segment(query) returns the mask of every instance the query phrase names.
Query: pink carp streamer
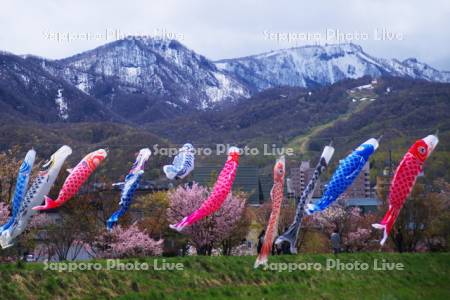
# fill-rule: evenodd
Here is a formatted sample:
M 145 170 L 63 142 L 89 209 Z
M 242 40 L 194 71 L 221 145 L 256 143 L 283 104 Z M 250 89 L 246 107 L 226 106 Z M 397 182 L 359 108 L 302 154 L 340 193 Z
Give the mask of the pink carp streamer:
M 267 264 L 268 256 L 272 249 L 273 242 L 277 234 L 278 228 L 278 224 L 281 206 L 284 194 L 285 163 L 285 157 L 281 156 L 277 161 L 274 167 L 274 183 L 271 191 L 272 209 L 264 238 L 264 243 L 261 249 L 261 251 L 254 264 L 254 268 L 256 268 L 260 265 L 264 265 Z
M 382 221 L 378 224 L 372 224 L 373 227 L 384 231 L 383 238 L 380 242 L 381 245 L 384 245 L 393 226 L 402 208 L 413 188 L 419 174 L 422 172 L 424 163 L 436 146 L 438 142 L 438 138 L 434 135 L 429 135 L 423 139 L 416 141 L 411 147 L 405 155 L 396 170 L 392 180 L 388 200 L 389 198 L 389 208 Z
M 190 215 L 184 218 L 176 224 L 169 225 L 173 230 L 182 231 L 185 227 L 193 224 L 199 220 L 213 213 L 219 209 L 227 197 L 232 187 L 236 174 L 239 163 L 240 151 L 237 147 L 231 147 L 228 151 L 228 157 L 223 169 L 220 173 L 211 193 L 207 200 L 195 211 Z
M 68 170 L 70 173 L 66 179 L 60 191 L 57 199 L 53 200 L 48 197 L 45 197 L 45 204 L 40 206 L 33 207 L 33 210 L 39 210 L 41 211 L 56 208 L 62 205 L 76 195 L 80 188 L 99 165 L 107 156 L 107 152 L 103 149 L 99 149 L 85 156 L 79 163 L 76 167 L 71 170 Z

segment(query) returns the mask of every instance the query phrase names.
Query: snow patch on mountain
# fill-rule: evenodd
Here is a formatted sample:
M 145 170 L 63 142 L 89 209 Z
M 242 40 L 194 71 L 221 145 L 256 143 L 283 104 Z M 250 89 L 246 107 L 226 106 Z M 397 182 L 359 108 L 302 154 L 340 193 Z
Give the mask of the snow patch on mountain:
M 30 81 L 29 77 L 25 76 L 27 75 L 21 74 L 20 75 L 20 76 L 25 85 L 29 85 Z
M 172 107 L 177 109 L 181 109 L 180 105 L 177 104 L 169 101 L 165 101 L 165 103 Z
M 239 84 L 222 73 L 218 72 L 212 72 L 213 75 L 217 82 L 216 84 L 206 87 L 205 91 L 208 96 L 209 101 L 213 103 L 217 103 L 225 99 L 233 99 L 236 95 L 240 95 L 243 97 L 250 97 L 249 93 Z M 211 104 L 209 102 L 202 102 L 202 108 L 205 109 Z
M 63 91 L 63 89 L 58 89 L 57 94 L 55 101 L 56 104 L 58 109 L 58 116 L 63 120 L 67 120 L 69 117 L 68 109 L 68 105 L 64 98 L 62 93 Z

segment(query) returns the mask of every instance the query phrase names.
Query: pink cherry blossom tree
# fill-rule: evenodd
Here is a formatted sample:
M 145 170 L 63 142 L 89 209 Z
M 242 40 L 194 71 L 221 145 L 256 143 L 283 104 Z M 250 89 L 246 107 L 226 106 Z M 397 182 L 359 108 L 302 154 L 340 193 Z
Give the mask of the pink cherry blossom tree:
M 309 223 L 313 226 L 321 228 L 324 233 L 330 236 L 333 231 L 337 230 L 341 238 L 343 248 L 348 251 L 376 250 L 379 244 L 376 242 L 377 232 L 373 230 L 371 224 L 375 222 L 376 218 L 375 214 L 362 214 L 361 209 L 356 207 L 348 208 L 338 202 L 322 212 L 313 215 Z
M 97 239 L 90 251 L 95 253 L 97 258 L 120 258 L 161 255 L 163 251 L 163 239 L 156 241 L 149 236 L 146 232 L 140 229 L 136 222 L 127 228 L 123 228 L 119 226 L 114 227 L 112 231 L 105 231 Z
M 9 214 L 10 214 L 8 204 L 7 206 L 4 202 L 0 202 L 0 225 L 2 225 L 7 222 Z
M 355 218 L 358 218 L 360 214 L 360 210 L 358 208 L 354 208 L 346 209 L 342 204 L 336 203 L 325 210 L 321 212 L 314 214 L 311 219 L 312 223 L 317 225 L 321 227 L 325 233 L 330 234 L 336 229 L 340 235 L 345 234 L 349 231 L 351 225 Z
M 220 209 L 213 214 L 197 222 L 191 226 L 184 229 L 183 233 L 189 236 L 189 243 L 196 248 L 197 254 L 204 255 L 211 255 L 213 248 L 219 246 L 221 242 L 229 238 L 235 228 L 239 223 L 243 215 L 245 208 L 245 197 L 241 194 L 234 194 L 230 193 Z M 169 205 L 167 212 L 167 216 L 170 223 L 176 223 L 200 207 L 202 203 L 206 200 L 212 190 L 195 183 L 191 186 L 181 186 L 168 193 Z

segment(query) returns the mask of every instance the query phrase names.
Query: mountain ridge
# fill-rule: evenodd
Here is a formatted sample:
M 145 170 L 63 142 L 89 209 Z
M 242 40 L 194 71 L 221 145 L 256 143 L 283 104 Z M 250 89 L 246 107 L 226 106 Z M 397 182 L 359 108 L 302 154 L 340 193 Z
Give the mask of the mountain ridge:
M 59 60 L 50 60 L 32 55 L 19 56 L 5 52 L 0 52 L 2 84 L 0 88 L 0 104 L 6 117 L 26 117 L 45 122 L 114 121 L 137 124 L 149 123 L 203 111 L 219 109 L 233 103 L 243 103 L 252 96 L 265 90 L 284 86 L 314 90 L 350 79 L 355 80 L 368 76 L 375 78 L 390 76 L 441 82 L 450 81 L 450 72 L 441 72 L 413 58 L 402 60 L 377 58 L 366 53 L 361 46 L 354 44 L 310 45 L 279 50 L 233 59 L 212 61 L 188 48 L 176 40 L 131 38 L 120 40 Z M 28 85 L 27 79 L 33 80 L 33 85 Z M 26 72 L 28 78 L 23 79 Z
M 361 46 L 351 43 L 342 44 L 316 45 L 309 45 L 271 51 L 259 54 L 216 61 L 218 68 L 233 75 L 259 91 L 272 87 L 286 85 L 291 86 L 310 87 L 328 85 L 344 79 L 354 79 L 369 75 L 374 78 L 382 76 L 409 77 L 415 79 L 424 79 L 429 81 L 450 82 L 450 72 L 437 70 L 424 63 L 418 62 L 415 58 L 407 59 L 402 62 L 396 59 L 377 58 L 365 52 Z
M 113 79 L 118 79 L 116 88 L 129 93 L 141 93 L 156 97 L 165 97 L 175 105 L 186 109 L 190 106 L 202 109 L 210 106 L 217 102 L 236 99 L 249 96 L 245 88 L 232 78 L 221 73 L 211 61 L 184 46 L 179 41 L 162 39 L 126 39 L 113 42 L 64 59 L 53 61 L 46 67 L 52 73 L 58 74 L 88 94 L 94 93 L 97 97 L 104 98 L 109 95 L 100 95 L 94 91 L 99 80 L 98 76 Z M 54 67 L 55 63 L 59 67 Z

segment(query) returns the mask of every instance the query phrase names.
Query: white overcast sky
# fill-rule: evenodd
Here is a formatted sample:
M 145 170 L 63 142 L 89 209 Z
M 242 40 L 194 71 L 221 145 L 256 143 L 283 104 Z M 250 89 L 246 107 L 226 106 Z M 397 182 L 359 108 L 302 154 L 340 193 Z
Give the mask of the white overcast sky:
M 247 0 L 239 1 L 189 0 L 148 0 L 104 1 L 82 0 L 75 1 L 57 0 L 26 1 L 21 0 L 0 0 L 0 49 L 19 54 L 34 54 L 50 58 L 63 58 L 111 41 L 98 37 L 87 40 L 81 36 L 78 40 L 58 42 L 49 33 L 102 34 L 116 30 L 126 34 L 138 33 L 152 35 L 157 31 L 177 35 L 184 45 L 211 59 L 230 58 L 249 55 L 276 49 L 314 43 L 316 38 L 321 37 L 321 43 L 337 43 L 332 34 L 338 32 L 352 38 L 354 43 L 362 45 L 366 52 L 378 57 L 405 59 L 409 57 L 415 57 L 439 69 L 450 70 L 450 0 L 341 0 L 312 0 L 308 1 L 292 0 Z M 296 41 L 277 41 L 267 36 L 273 34 L 296 33 L 300 39 Z M 374 31 L 389 32 L 392 40 L 386 35 L 383 40 L 376 40 Z

